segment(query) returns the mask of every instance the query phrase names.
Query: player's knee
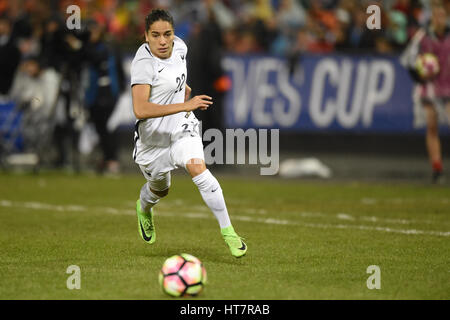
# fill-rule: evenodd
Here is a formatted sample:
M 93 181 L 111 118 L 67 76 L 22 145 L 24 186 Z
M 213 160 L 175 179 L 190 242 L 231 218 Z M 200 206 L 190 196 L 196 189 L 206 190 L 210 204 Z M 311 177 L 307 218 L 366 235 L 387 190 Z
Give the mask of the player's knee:
M 167 196 L 169 192 L 169 188 L 166 189 L 161 191 L 152 190 L 151 188 L 152 193 L 153 193 L 159 197 L 162 197 L 160 198 Z
M 206 166 L 204 161 L 200 159 L 192 159 L 186 164 L 186 168 L 189 173 L 192 177 L 194 177 L 202 173 L 206 170 Z

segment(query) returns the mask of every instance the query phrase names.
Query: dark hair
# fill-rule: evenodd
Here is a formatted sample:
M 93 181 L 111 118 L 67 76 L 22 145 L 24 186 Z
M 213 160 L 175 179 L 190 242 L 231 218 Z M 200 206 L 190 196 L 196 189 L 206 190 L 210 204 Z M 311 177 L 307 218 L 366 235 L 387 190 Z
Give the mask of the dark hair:
M 145 21 L 145 28 L 146 32 L 148 32 L 150 28 L 151 25 L 155 22 L 160 20 L 169 22 L 173 28 L 174 23 L 173 18 L 168 11 L 161 9 L 154 9 L 146 16 Z

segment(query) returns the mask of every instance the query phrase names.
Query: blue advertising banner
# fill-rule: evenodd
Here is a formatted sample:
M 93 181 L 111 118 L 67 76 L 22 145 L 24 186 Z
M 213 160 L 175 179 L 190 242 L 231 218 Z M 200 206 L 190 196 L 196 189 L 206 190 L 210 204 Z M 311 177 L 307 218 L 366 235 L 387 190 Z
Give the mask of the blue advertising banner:
M 417 121 L 414 114 L 413 91 L 414 85 L 407 70 L 403 68 L 396 57 L 360 56 L 321 56 L 307 55 L 298 60 L 292 73 L 287 60 L 270 56 L 228 56 L 223 60 L 223 65 L 233 84 L 226 97 L 226 120 L 228 128 L 275 128 L 298 131 L 315 131 L 319 130 L 332 131 L 371 132 L 379 133 L 384 132 L 410 133 L 418 130 Z

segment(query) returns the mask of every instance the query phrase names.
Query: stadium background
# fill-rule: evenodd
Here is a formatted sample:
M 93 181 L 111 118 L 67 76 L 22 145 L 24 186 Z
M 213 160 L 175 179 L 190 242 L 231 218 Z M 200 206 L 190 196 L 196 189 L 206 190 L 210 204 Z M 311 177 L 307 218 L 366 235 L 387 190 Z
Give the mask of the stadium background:
M 49 47 L 45 41 L 49 21 L 58 21 L 59 27 L 81 39 L 89 23 L 96 23 L 104 28 L 106 42 L 120 50 L 124 73 L 128 77 L 130 59 L 143 39 L 145 13 L 155 7 L 168 8 L 174 16 L 176 34 L 189 44 L 190 84 L 195 94 L 207 92 L 216 99 L 215 109 L 206 116 L 198 115 L 207 125 L 203 128 L 280 128 L 280 160 L 291 157 L 298 158 L 316 157 L 330 167 L 335 177 L 386 178 L 426 179 L 430 175 L 424 140 L 424 114 L 413 98 L 414 83 L 398 60 L 414 32 L 429 21 L 429 1 L 324 1 L 49 1 L 4 1 L 0 1 L 0 14 L 11 15 L 14 24 L 12 37 L 17 40 L 22 59 L 39 54 L 43 68 L 64 68 L 64 51 Z M 130 155 L 132 147 L 133 119 L 129 89 L 125 86 L 109 128 L 117 131 L 117 138 L 120 142 L 119 155 L 122 171 L 135 171 Z M 62 165 L 65 169 L 95 170 L 101 158 L 94 141 L 83 139 L 85 148 L 75 141 L 72 147 L 63 152 L 76 155 L 64 159 Z M 71 15 L 66 10 L 72 3 L 80 7 L 82 20 L 81 29 L 71 31 L 65 28 L 65 20 Z M 371 3 L 381 7 L 381 30 L 368 30 L 366 9 Z M 444 158 L 444 164 L 448 164 L 448 126 L 442 125 L 441 130 Z M 228 165 L 219 169 L 244 173 L 256 173 L 255 168 L 243 166 L 234 167 Z M 2 111 L 3 121 L 13 105 L 4 94 Z M 79 139 L 78 135 L 86 125 L 81 124 L 68 135 L 69 141 Z M 80 61 L 68 62 L 79 66 L 75 72 L 81 74 L 86 66 Z M 46 167 L 55 166 L 54 155 L 44 162 Z M 23 146 L 17 138 L 14 152 L 23 152 Z M 83 124 L 90 121 L 89 112 L 84 112 Z M 78 102 L 83 105 L 86 99 L 81 92 Z

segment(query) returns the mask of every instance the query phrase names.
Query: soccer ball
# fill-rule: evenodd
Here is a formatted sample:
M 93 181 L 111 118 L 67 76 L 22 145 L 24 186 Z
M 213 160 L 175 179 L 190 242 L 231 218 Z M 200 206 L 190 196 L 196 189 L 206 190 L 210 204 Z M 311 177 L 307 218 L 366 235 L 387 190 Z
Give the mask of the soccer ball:
M 436 76 L 439 72 L 440 70 L 438 58 L 432 53 L 425 53 L 417 56 L 415 64 L 416 70 L 418 74 L 421 78 L 425 80 L 429 80 Z
M 203 289 L 207 279 L 206 271 L 201 261 L 197 258 L 189 254 L 183 253 L 182 254 L 169 257 L 164 263 L 159 273 L 159 282 L 163 291 L 169 295 L 176 297 L 187 296 L 194 296 L 199 294 Z

